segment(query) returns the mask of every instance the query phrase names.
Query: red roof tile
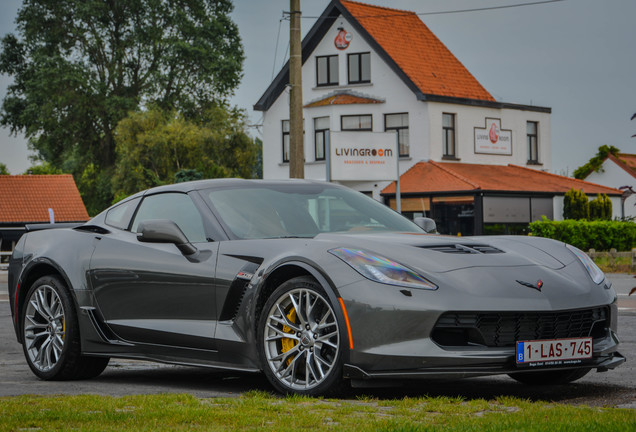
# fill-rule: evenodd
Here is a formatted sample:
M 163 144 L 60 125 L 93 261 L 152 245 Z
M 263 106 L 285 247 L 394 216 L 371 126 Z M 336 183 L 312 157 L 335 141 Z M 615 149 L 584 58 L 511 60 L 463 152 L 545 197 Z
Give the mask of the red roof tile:
M 312 102 L 304 106 L 304 108 L 318 107 L 322 106 L 337 105 L 360 104 L 374 104 L 383 103 L 384 101 L 377 99 L 349 94 L 344 93 L 342 94 L 337 94 L 328 96 L 320 100 Z
M 630 154 L 618 154 L 618 157 L 611 154 L 609 154 L 606 159 L 613 161 L 618 167 L 622 169 L 628 174 L 636 178 L 636 155 Z M 592 171 L 585 176 L 588 177 L 591 173 L 592 175 Z
M 468 192 L 476 190 L 514 192 L 535 192 L 564 193 L 573 188 L 582 190 L 587 194 L 603 193 L 609 195 L 621 195 L 620 190 L 580 180 L 515 165 L 491 165 L 456 163 L 438 163 L 430 161 L 417 163 L 400 177 L 400 189 L 402 193 Z M 394 194 L 396 189 L 394 182 L 382 190 L 382 194 Z
M 618 155 L 618 159 L 619 159 L 626 165 L 633 170 L 636 170 L 636 154 L 631 154 L 619 153 Z M 610 156 L 612 156 L 611 153 Z
M 56 222 L 74 222 L 87 221 L 89 217 L 73 178 L 69 173 L 64 175 L 0 175 L 0 223 L 17 222 L 21 223 L 36 222 L 49 222 L 48 208 L 53 208 Z
M 496 101 L 492 96 L 450 51 L 430 30 L 414 12 L 405 11 L 369 5 L 347 0 L 340 0 L 340 2 L 418 88 L 423 94 L 490 101 Z

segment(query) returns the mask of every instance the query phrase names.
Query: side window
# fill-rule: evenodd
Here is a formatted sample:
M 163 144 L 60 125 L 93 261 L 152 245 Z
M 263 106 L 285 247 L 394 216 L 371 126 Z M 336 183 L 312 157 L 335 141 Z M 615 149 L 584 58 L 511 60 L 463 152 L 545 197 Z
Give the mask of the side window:
M 396 131 L 398 135 L 399 153 L 400 157 L 409 157 L 409 130 L 408 113 L 401 113 L 399 114 L 385 114 L 384 118 L 385 120 L 385 131 Z
M 348 80 L 349 84 L 364 83 L 370 83 L 370 52 L 365 53 L 356 53 L 348 55 Z
M 190 242 L 206 242 L 206 237 L 204 228 L 200 213 L 188 195 L 181 193 L 165 193 L 149 196 L 144 198 L 134 219 L 131 231 L 136 233 L 140 222 L 153 219 L 168 219 L 174 221 L 184 233 Z
M 443 113 L 442 117 L 443 121 L 443 157 L 446 158 L 452 159 L 457 157 L 456 151 L 455 130 L 455 114 Z
M 329 86 L 338 85 L 339 81 L 338 72 L 338 55 L 332 55 L 330 56 L 320 56 L 316 57 L 316 66 L 317 86 Z
M 105 222 L 109 226 L 123 230 L 127 229 L 130 223 L 133 214 L 138 204 L 139 204 L 140 198 L 135 198 L 137 199 L 130 200 L 110 209 L 106 215 Z

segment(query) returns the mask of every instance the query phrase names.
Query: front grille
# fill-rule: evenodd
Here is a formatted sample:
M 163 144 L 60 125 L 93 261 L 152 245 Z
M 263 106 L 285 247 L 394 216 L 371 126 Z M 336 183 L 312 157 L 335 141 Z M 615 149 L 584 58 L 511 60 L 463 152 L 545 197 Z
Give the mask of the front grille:
M 591 309 L 554 312 L 449 312 L 442 315 L 435 326 L 432 337 L 435 342 L 442 346 L 461 346 L 478 345 L 490 347 L 513 347 L 516 341 L 531 340 L 540 340 L 581 337 L 591 336 L 595 338 L 604 337 L 606 329 L 610 326 L 609 319 L 609 312 L 607 307 L 600 307 Z
M 455 254 L 481 254 L 504 253 L 503 251 L 499 249 L 489 245 L 481 245 L 449 244 L 444 245 L 422 246 L 422 248 L 435 251 L 437 252 Z

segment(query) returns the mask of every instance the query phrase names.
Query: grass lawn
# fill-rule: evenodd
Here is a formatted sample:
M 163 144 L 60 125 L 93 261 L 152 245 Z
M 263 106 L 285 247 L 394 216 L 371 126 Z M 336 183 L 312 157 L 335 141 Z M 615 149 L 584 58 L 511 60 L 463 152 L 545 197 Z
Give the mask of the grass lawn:
M 399 400 L 358 399 L 351 400 L 320 399 L 300 397 L 280 397 L 254 391 L 237 398 L 222 398 L 202 399 L 184 394 L 144 395 L 120 397 L 109 397 L 89 395 L 73 396 L 25 396 L 0 398 L 0 430 L 20 431 L 71 430 L 153 430 L 262 430 L 283 431 L 316 430 L 358 431 L 371 430 L 402 431 L 423 430 L 458 431 L 577 431 L 636 431 L 636 410 L 609 408 L 597 408 L 528 401 L 509 397 L 502 397 L 491 401 L 441 397 L 406 398 Z
M 609 256 L 601 256 L 594 258 L 594 261 L 604 273 L 632 273 L 631 257 L 616 257 L 614 258 L 608 255 Z

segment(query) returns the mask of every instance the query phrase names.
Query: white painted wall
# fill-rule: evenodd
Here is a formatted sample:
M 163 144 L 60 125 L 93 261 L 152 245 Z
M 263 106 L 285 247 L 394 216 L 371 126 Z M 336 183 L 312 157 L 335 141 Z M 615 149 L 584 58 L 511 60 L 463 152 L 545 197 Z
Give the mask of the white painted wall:
M 442 132 L 442 117 L 443 113 L 455 114 L 456 128 L 456 155 L 462 163 L 470 163 L 504 165 L 512 164 L 544 170 L 550 170 L 552 161 L 550 131 L 550 114 L 537 112 L 512 109 L 499 109 L 443 103 L 429 102 L 430 135 L 429 139 L 430 147 L 430 158 L 436 161 L 442 160 L 443 149 Z M 486 118 L 492 118 L 501 119 L 501 129 L 512 131 L 512 155 L 480 154 L 475 154 L 474 128 L 486 128 Z M 528 155 L 526 128 L 528 121 L 537 121 L 539 127 L 538 134 L 539 156 L 540 165 L 527 165 Z

